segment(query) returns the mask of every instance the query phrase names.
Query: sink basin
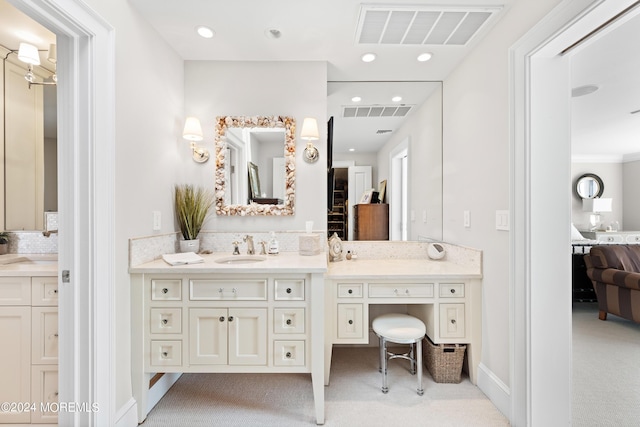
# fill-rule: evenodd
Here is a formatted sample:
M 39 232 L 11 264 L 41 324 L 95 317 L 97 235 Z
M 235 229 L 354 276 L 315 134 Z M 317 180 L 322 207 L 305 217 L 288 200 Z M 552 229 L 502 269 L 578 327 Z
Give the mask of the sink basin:
M 57 258 L 43 256 L 39 256 L 19 256 L 1 260 L 0 265 L 56 265 L 58 262 Z
M 260 262 L 266 260 L 266 257 L 253 255 L 245 255 L 247 256 L 239 255 L 231 256 L 222 258 L 215 260 L 216 263 L 223 264 L 246 264 Z

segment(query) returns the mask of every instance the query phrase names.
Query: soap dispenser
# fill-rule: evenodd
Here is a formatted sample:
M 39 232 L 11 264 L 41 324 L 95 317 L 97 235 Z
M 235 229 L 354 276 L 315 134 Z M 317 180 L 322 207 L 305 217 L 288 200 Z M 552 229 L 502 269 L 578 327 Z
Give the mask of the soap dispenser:
M 271 254 L 278 254 L 279 252 L 279 246 L 278 242 L 276 238 L 275 232 L 271 231 L 271 238 L 269 242 L 269 248 L 268 253 Z

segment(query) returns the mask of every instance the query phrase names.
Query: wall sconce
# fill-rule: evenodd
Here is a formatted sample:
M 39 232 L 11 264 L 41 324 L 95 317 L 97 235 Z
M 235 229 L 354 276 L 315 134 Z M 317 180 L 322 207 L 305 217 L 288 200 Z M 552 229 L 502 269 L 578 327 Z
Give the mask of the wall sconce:
M 203 133 L 199 119 L 194 117 L 187 117 L 183 132 L 183 138 L 189 141 L 192 151 L 193 160 L 198 163 L 205 163 L 209 158 L 209 153 L 207 149 L 197 146 L 196 142 L 203 140 Z
M 21 42 L 18 51 L 18 59 L 28 65 L 28 72 L 24 75 L 29 85 L 29 89 L 33 85 L 56 85 L 57 81 L 57 76 L 55 70 L 57 59 L 57 49 L 55 44 L 51 44 L 47 55 L 47 59 L 54 64 L 54 72 L 50 79 L 53 81 L 47 81 L 37 82 L 33 70 L 33 65 L 41 65 L 39 54 L 37 47 L 27 43 Z
M 600 223 L 600 212 L 612 212 L 612 198 L 586 198 L 581 201 L 583 201 L 583 211 L 592 213 L 590 216 L 591 231 L 597 230 Z
M 319 134 L 317 122 L 316 118 L 305 118 L 303 122 L 300 138 L 307 141 L 306 147 L 303 153 L 303 159 L 309 163 L 313 163 L 317 161 L 319 157 L 319 153 L 317 149 L 311 141 L 319 140 Z

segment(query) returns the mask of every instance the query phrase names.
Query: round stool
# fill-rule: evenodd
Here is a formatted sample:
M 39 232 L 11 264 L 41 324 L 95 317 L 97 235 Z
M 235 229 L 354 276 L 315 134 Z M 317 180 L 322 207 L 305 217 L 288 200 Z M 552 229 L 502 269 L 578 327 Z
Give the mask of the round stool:
M 411 363 L 410 373 L 415 374 L 417 365 L 418 386 L 417 391 L 418 395 L 423 395 L 424 391 L 422 385 L 422 340 L 425 336 L 426 330 L 425 324 L 420 320 L 410 315 L 393 313 L 379 316 L 373 320 L 372 325 L 374 331 L 379 338 L 380 348 L 380 371 L 382 374 L 382 393 L 388 393 L 387 378 L 387 366 L 388 360 L 399 358 L 409 360 Z M 400 354 L 392 353 L 387 350 L 387 342 L 410 345 L 410 349 L 408 353 Z

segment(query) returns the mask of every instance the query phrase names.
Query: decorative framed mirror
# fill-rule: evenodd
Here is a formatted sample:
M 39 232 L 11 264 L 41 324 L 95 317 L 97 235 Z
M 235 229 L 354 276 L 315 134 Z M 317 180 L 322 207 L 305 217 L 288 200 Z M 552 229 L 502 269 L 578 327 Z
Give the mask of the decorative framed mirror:
M 215 209 L 217 215 L 294 215 L 295 208 L 295 119 L 288 116 L 218 116 L 216 120 L 215 150 L 216 154 L 215 187 Z
M 602 179 L 597 175 L 591 173 L 587 173 L 580 176 L 576 181 L 574 188 L 576 194 L 579 198 L 584 199 L 589 199 L 598 198 L 602 196 L 604 191 L 604 185 Z

